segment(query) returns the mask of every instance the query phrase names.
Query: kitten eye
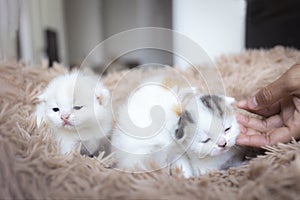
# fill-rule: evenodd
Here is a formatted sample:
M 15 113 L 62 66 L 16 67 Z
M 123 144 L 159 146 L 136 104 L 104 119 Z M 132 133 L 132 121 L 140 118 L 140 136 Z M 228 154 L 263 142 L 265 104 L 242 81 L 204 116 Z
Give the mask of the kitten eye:
M 225 129 L 225 132 L 227 132 L 232 128 L 230 127 L 229 127 Z
M 60 109 L 56 107 L 52 109 L 54 112 L 58 112 L 59 110 Z
M 83 106 L 74 106 L 73 109 L 76 110 L 80 110 Z
M 206 143 L 210 141 L 212 139 L 208 138 L 205 140 L 200 142 L 202 143 Z

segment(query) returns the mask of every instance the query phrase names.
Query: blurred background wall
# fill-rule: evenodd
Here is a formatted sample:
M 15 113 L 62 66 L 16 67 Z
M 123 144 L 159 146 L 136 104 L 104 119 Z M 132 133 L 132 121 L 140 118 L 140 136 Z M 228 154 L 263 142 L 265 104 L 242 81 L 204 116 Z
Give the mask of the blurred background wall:
M 193 40 L 202 47 L 207 54 L 213 59 L 222 54 L 239 53 L 243 51 L 245 47 L 245 25 L 246 1 L 242 0 L 184 0 L 186 1 L 178 0 L 173 0 L 173 29 L 185 35 Z M 174 65 L 184 66 L 187 64 L 180 59 L 181 58 L 174 56 Z M 201 58 L 195 57 L 192 61 L 193 63 L 197 63 L 201 62 Z M 181 48 L 180 46 L 176 46 L 176 40 L 175 43 L 175 48 Z
M 159 27 L 173 30 L 189 38 L 202 48 L 212 60 L 222 54 L 240 53 L 247 48 L 271 47 L 278 44 L 285 45 L 284 41 L 273 41 L 264 46 L 261 38 L 270 38 L 268 33 L 263 37 L 262 29 L 269 20 L 280 18 L 281 8 L 285 8 L 286 13 L 296 13 L 299 6 L 298 0 L 281 1 L 259 0 L 126 0 L 0 0 L 0 53 L 1 59 L 19 59 L 29 62 L 39 62 L 44 58 L 49 59 L 51 65 L 55 60 L 69 66 L 78 66 L 94 47 L 114 35 L 134 28 L 151 27 Z M 148 49 L 129 52 L 121 57 L 118 57 L 118 49 L 126 44 L 119 43 L 104 48 L 100 53 L 91 55 L 89 59 L 90 66 L 94 68 L 101 68 L 106 61 L 113 58 L 122 66 L 133 67 L 137 65 L 154 62 L 170 65 L 178 65 L 184 67 L 188 63 L 183 63 L 178 57 L 170 52 Z M 175 38 L 170 37 L 161 41 L 162 45 L 175 51 L 182 48 Z M 137 37 L 142 41 L 155 42 L 156 38 L 150 34 L 144 34 Z M 194 64 L 201 63 L 201 59 L 195 53 L 192 59 Z M 286 25 L 286 21 L 281 19 L 281 24 Z M 276 28 L 272 27 L 272 32 L 277 33 Z M 289 41 L 288 45 L 293 47 L 293 42 Z M 193 56 L 193 50 L 186 49 Z M 285 17 L 287 21 L 292 18 Z M 300 21 L 296 19 L 293 23 Z

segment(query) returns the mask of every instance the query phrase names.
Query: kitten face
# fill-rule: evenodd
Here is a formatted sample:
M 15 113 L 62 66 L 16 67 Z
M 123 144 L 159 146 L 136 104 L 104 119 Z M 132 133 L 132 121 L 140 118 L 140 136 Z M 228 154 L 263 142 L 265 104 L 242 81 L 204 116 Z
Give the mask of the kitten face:
M 72 131 L 86 128 L 97 123 L 97 119 L 104 105 L 108 103 L 109 93 L 101 84 L 97 83 L 97 80 L 87 76 L 82 75 L 78 73 L 73 73 L 58 77 L 52 80 L 44 92 L 39 98 L 41 102 L 37 109 L 37 119 L 38 125 L 43 120 L 49 123 L 53 127 L 57 129 L 62 129 Z
M 72 96 L 68 99 L 61 100 L 55 97 L 50 97 L 46 100 L 45 105 L 45 114 L 50 123 L 57 128 L 74 129 L 76 128 L 74 127 L 80 128 L 80 127 L 89 117 L 93 115 L 92 111 L 90 107 L 83 103 L 79 103 L 75 104 L 73 102 Z
M 212 156 L 220 154 L 229 150 L 235 144 L 235 140 L 239 132 L 239 128 L 234 113 L 232 106 L 231 108 L 232 99 L 227 99 L 219 96 L 197 95 L 196 97 L 190 100 L 180 118 L 175 135 L 176 140 L 187 148 L 187 150 L 195 154 L 199 157 Z

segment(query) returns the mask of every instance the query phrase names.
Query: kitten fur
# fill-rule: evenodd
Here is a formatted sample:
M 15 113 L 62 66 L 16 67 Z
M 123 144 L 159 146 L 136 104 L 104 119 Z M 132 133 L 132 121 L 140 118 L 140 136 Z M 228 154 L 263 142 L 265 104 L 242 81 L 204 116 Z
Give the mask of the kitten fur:
M 112 145 L 115 151 L 115 156 L 117 160 L 117 167 L 131 171 L 138 167 L 145 168 L 147 167 L 142 164 L 149 161 L 153 161 L 162 168 L 166 163 L 166 154 L 169 146 L 172 141 L 171 135 L 177 127 L 177 122 L 180 116 L 175 111 L 179 106 L 179 102 L 175 95 L 163 87 L 152 82 L 150 84 L 144 85 L 136 89 L 129 97 L 127 103 L 119 107 L 115 128 L 112 135 Z
M 193 88 L 181 87 L 180 81 L 167 78 L 157 77 L 144 82 L 128 97 L 128 101 L 121 106 L 118 111 L 116 127 L 113 132 L 112 139 L 112 144 L 115 149 L 115 155 L 118 162 L 117 167 L 128 171 L 135 172 L 138 170 L 149 170 L 147 164 L 153 162 L 159 167 L 164 167 L 173 163 L 172 168 L 182 168 L 185 177 L 196 176 L 209 170 L 220 169 L 236 154 L 233 150 L 228 151 L 235 143 L 236 136 L 239 132 L 238 126 L 234 114 L 233 109 L 230 104 L 234 101 L 232 98 L 221 96 L 195 95 L 196 90 Z M 224 134 L 224 127 L 231 127 Z M 204 142 L 209 138 L 210 141 Z
M 181 150 L 174 161 L 173 168 L 177 167 L 181 168 L 185 177 L 198 176 L 207 173 L 208 171 L 224 169 L 241 164 L 243 160 L 243 155 L 235 146 L 235 142 L 236 138 L 239 133 L 239 127 L 235 117 L 235 113 L 231 104 L 235 101 L 233 98 L 220 95 L 205 95 L 197 94 L 191 98 L 185 99 L 184 111 L 182 113 L 178 122 L 178 128 L 175 132 L 174 139 L 179 146 L 174 146 L 176 150 L 181 149 Z
M 36 109 L 37 123 L 39 127 L 43 121 L 48 125 L 49 125 L 55 137 L 60 144 L 62 154 L 67 153 L 77 148 L 81 143 L 81 153 L 89 155 L 97 155 L 99 150 L 108 152 L 109 151 L 106 147 L 112 127 L 112 114 L 109 107 L 110 97 L 110 93 L 96 77 L 90 75 L 86 75 L 79 72 L 73 72 L 55 78 L 50 82 L 45 90 L 38 98 L 40 102 Z

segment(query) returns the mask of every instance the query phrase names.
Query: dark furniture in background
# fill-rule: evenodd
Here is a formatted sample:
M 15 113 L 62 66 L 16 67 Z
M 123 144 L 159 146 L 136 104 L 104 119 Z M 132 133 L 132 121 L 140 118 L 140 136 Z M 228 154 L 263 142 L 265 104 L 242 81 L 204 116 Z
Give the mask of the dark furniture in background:
M 57 34 L 54 30 L 47 29 L 45 30 L 46 42 L 46 54 L 49 60 L 49 66 L 51 67 L 53 64 L 53 62 L 58 62 L 60 61 L 59 56 L 58 47 Z
M 247 0 L 246 28 L 246 48 L 269 48 L 273 47 L 277 45 L 281 45 L 295 48 L 300 49 L 300 0 Z

